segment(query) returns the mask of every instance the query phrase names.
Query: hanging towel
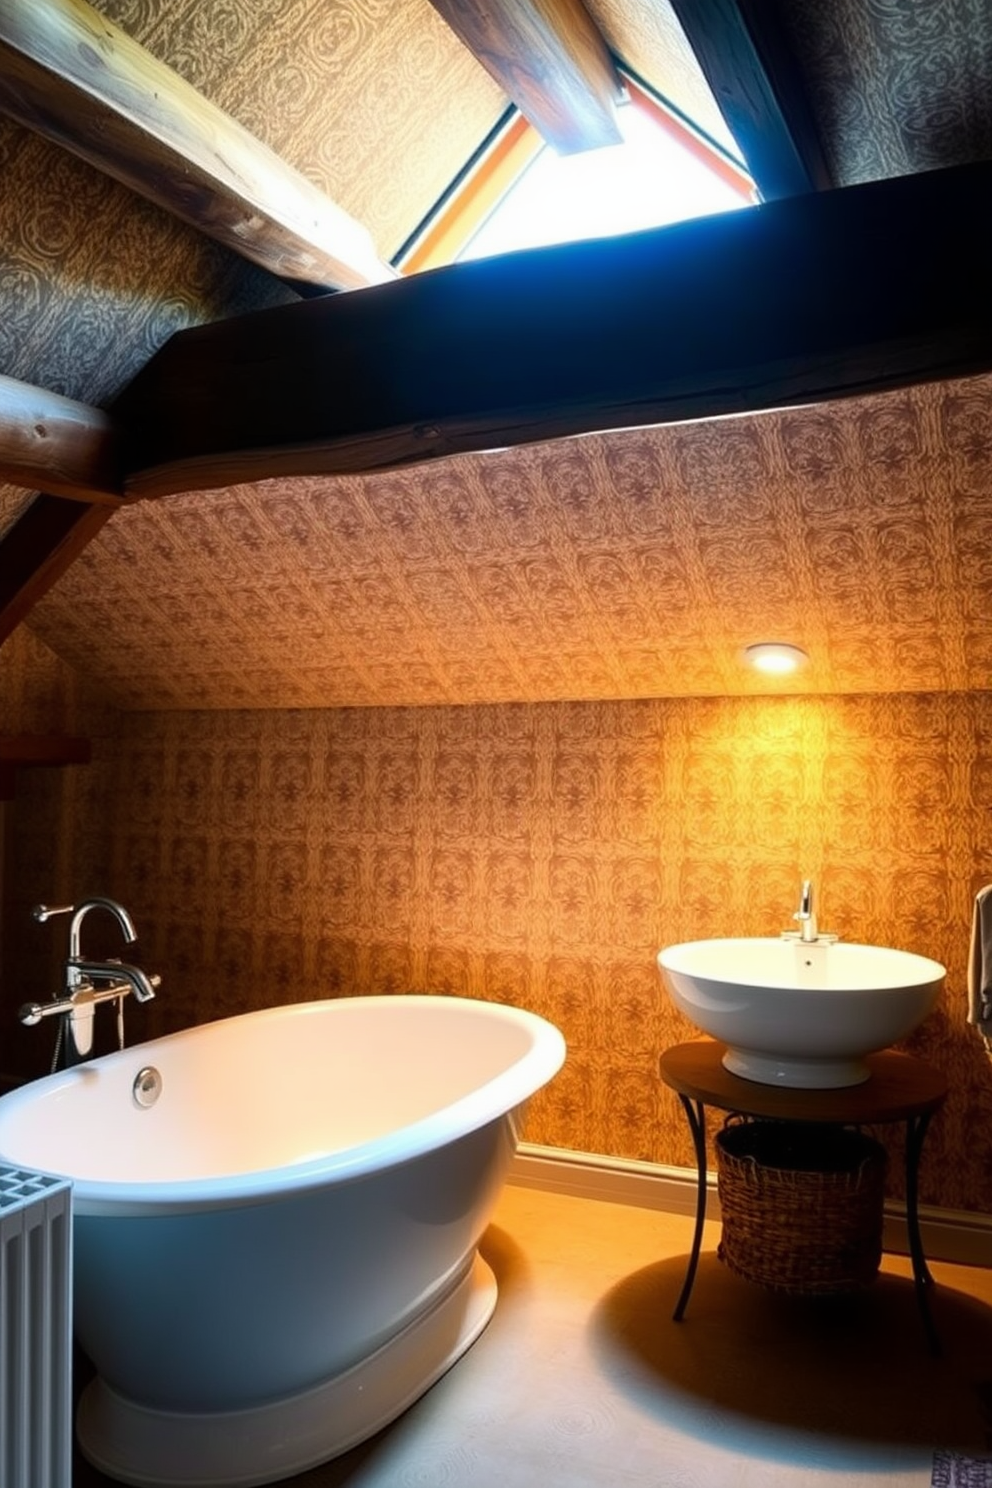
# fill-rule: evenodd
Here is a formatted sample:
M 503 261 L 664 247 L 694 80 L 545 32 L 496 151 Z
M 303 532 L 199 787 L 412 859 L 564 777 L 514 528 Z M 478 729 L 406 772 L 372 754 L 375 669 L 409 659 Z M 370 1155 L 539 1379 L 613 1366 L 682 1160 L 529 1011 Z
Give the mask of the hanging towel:
M 992 1048 L 992 884 L 980 890 L 975 899 L 968 968 L 968 1021 L 978 1027 L 988 1045 Z

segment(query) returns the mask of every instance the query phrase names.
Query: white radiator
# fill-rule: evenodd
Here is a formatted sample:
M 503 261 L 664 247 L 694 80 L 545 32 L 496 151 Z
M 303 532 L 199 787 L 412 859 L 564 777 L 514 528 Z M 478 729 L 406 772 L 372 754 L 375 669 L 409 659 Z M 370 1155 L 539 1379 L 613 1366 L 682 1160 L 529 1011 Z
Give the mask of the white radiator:
M 0 1488 L 71 1488 L 71 1336 L 72 1332 L 71 1215 L 71 1183 L 58 1179 L 0 1165 Z

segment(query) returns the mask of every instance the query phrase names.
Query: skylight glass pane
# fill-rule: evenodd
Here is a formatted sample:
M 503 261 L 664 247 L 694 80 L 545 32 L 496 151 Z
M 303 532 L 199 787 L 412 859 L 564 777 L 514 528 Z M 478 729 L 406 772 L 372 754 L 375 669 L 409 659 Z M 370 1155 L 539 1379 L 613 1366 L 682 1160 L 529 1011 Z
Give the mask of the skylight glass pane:
M 562 157 L 546 145 L 457 256 L 462 260 L 481 258 L 522 248 L 636 231 L 749 205 L 739 192 L 639 108 L 628 104 L 617 110 L 624 144 Z

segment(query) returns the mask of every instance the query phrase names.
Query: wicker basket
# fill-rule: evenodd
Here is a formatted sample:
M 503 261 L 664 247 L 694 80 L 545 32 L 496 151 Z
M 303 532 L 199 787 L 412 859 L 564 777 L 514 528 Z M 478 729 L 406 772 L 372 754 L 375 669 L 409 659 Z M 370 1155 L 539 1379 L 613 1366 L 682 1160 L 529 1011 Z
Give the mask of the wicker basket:
M 858 1129 L 777 1121 L 735 1121 L 732 1117 L 715 1138 L 723 1233 L 717 1254 L 733 1272 L 764 1287 L 794 1295 L 815 1296 L 854 1291 L 870 1283 L 877 1274 L 881 1255 L 885 1149 Z

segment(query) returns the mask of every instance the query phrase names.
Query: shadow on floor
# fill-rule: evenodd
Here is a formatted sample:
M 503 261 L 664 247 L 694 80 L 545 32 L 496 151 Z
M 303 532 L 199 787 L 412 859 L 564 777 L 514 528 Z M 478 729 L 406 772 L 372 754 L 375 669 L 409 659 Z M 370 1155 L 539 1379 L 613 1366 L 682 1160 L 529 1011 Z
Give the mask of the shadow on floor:
M 651 1265 L 623 1279 L 604 1296 L 590 1322 L 591 1345 L 598 1365 L 613 1387 L 657 1419 L 669 1420 L 683 1431 L 736 1448 L 743 1454 L 812 1463 L 819 1443 L 835 1468 L 846 1441 L 860 1466 L 874 1445 L 881 1454 L 910 1445 L 986 1453 L 992 1445 L 992 1309 L 959 1291 L 937 1285 L 930 1297 L 942 1348 L 939 1358 L 929 1353 L 912 1281 L 885 1273 L 861 1293 L 845 1297 L 810 1300 L 778 1295 L 734 1277 L 713 1253 L 703 1254 L 684 1320 L 676 1324 L 671 1317 L 683 1281 L 686 1258 L 680 1255 Z

